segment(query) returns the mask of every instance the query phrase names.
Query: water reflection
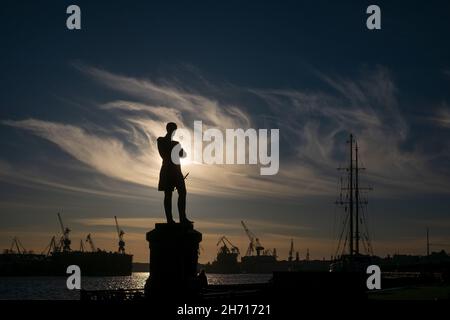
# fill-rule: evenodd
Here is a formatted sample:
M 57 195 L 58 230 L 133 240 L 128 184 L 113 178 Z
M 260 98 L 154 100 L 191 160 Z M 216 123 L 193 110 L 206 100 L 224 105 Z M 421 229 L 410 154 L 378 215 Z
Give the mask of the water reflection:
M 79 291 L 73 291 L 66 289 L 66 277 L 0 277 L 0 299 L 5 299 L 26 300 L 30 299 L 35 300 L 75 300 L 79 299 Z M 88 290 L 112 290 L 121 288 L 126 289 L 142 289 L 149 275 L 146 271 L 139 273 L 134 273 L 130 276 L 114 277 L 84 277 L 81 284 L 82 288 Z M 208 279 L 208 283 L 213 285 L 222 284 L 261 283 L 269 281 L 272 276 L 269 274 L 207 274 Z

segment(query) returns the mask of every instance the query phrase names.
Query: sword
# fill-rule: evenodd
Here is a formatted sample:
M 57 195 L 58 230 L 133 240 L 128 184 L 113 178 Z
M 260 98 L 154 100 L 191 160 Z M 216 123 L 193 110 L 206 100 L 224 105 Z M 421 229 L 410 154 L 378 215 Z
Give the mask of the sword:
M 184 177 L 183 179 L 186 180 L 187 176 L 188 178 L 189 173 L 189 171 Z

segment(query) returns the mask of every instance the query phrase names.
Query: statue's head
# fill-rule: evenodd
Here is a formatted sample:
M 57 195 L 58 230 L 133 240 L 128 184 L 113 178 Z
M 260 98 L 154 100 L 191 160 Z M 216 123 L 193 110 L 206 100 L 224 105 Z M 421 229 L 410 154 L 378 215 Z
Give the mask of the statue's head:
M 177 128 L 177 127 L 176 123 L 172 122 L 168 122 L 166 126 L 166 130 L 168 134 L 172 134 Z

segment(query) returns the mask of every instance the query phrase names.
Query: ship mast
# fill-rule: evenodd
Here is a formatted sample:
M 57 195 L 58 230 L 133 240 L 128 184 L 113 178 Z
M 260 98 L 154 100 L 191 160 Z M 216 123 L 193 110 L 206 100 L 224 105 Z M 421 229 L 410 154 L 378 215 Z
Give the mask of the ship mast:
M 338 170 L 344 170 L 348 174 L 347 179 L 346 187 L 342 187 L 342 177 L 341 180 L 341 191 L 346 189 L 347 193 L 346 199 L 344 202 L 341 192 L 340 199 L 335 203 L 341 205 L 345 205 L 345 209 L 348 214 L 348 222 L 344 223 L 348 226 L 348 230 L 343 230 L 339 241 L 338 248 L 338 252 L 343 234 L 348 233 L 344 244 L 343 249 L 348 249 L 349 256 L 360 255 L 360 241 L 365 244 L 364 240 L 367 240 L 367 251 L 371 251 L 370 241 L 368 237 L 368 230 L 362 231 L 367 233 L 366 238 L 361 238 L 360 222 L 362 224 L 364 219 L 364 215 L 362 220 L 360 214 L 364 214 L 361 206 L 363 204 L 367 204 L 367 200 L 361 200 L 361 190 L 372 190 L 372 188 L 360 187 L 359 182 L 359 171 L 366 169 L 359 165 L 358 144 L 353 134 L 350 134 L 347 142 L 349 145 L 349 151 L 348 166 L 338 168 Z
M 349 225 L 349 252 L 350 256 L 352 256 L 354 251 L 353 248 L 353 237 L 354 239 L 353 232 L 353 136 L 354 135 L 350 134 L 350 141 L 349 139 L 350 147 L 350 151 L 349 172 Z
M 356 224 L 355 225 L 355 239 L 356 241 L 355 252 L 357 256 L 359 253 L 359 237 L 360 239 L 359 232 L 359 203 L 360 205 L 359 198 L 359 181 L 358 170 L 359 172 L 358 163 L 358 148 L 357 141 L 355 141 L 355 200 L 356 204 L 355 219 Z

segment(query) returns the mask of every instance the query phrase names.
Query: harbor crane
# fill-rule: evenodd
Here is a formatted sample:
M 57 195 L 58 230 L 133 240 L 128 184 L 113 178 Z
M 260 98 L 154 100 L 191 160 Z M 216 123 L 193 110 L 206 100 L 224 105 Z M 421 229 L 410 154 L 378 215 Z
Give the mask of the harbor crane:
M 245 221 L 241 221 L 241 223 L 250 241 L 249 246 L 246 253 L 246 256 L 252 256 L 256 250 L 257 257 L 258 255 L 259 257 L 264 250 L 264 247 L 260 244 L 259 240 L 247 227 L 244 222 Z
M 71 241 L 69 237 L 70 229 L 64 226 L 60 213 L 58 211 L 58 218 L 60 225 L 62 233 L 62 236 L 60 242 L 60 246 L 62 247 L 62 251 L 65 252 L 71 251 L 70 245 L 71 243 Z
M 14 252 L 13 248 L 16 247 L 18 255 L 19 254 L 25 254 L 26 252 L 26 250 L 20 241 L 17 237 L 14 237 L 11 244 L 10 252 L 12 253 Z
M 96 252 L 97 250 L 92 239 L 91 234 L 88 234 L 86 238 L 86 242 L 88 242 L 91 248 L 92 253 L 93 252 Z
M 114 216 L 115 220 L 116 228 L 118 236 L 119 241 L 118 244 L 118 252 L 123 254 L 124 252 L 125 254 L 125 243 L 123 239 L 124 234 L 125 234 L 123 230 L 121 229 L 120 229 L 117 218 L 118 217 Z
M 57 252 L 59 249 L 56 242 L 56 237 L 54 236 L 53 235 L 50 242 L 42 252 L 41 254 L 48 256 L 53 252 Z
M 290 248 L 289 252 L 288 261 L 291 262 L 293 261 L 294 248 L 294 244 L 293 239 L 291 239 Z
M 230 240 L 224 236 L 222 236 L 217 243 L 216 246 L 219 246 L 220 243 L 223 243 L 223 247 L 224 247 L 226 251 L 230 252 L 231 251 L 231 253 L 235 253 L 240 254 L 239 248 L 232 244 Z M 228 248 L 227 243 L 230 245 L 231 249 Z

